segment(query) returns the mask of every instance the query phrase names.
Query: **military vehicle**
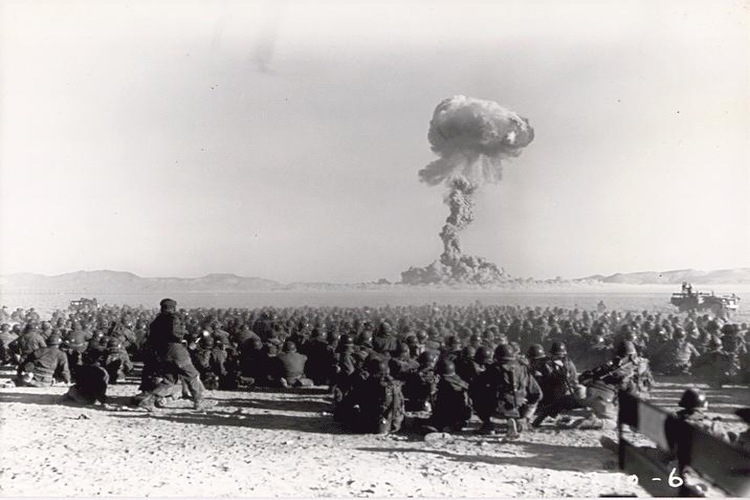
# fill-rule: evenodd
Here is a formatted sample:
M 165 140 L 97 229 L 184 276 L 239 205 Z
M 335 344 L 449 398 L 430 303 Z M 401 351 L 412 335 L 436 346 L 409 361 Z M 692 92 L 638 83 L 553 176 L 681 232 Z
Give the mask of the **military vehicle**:
M 695 291 L 690 283 L 683 283 L 681 292 L 672 294 L 670 303 L 678 308 L 680 312 L 702 312 L 709 311 L 719 317 L 728 318 L 730 315 L 738 310 L 740 299 L 736 294 L 716 296 L 713 291 L 709 293 Z
M 91 299 L 87 298 L 81 298 L 78 300 L 74 300 L 70 302 L 68 309 L 75 312 L 92 312 L 98 309 L 99 306 L 96 298 Z

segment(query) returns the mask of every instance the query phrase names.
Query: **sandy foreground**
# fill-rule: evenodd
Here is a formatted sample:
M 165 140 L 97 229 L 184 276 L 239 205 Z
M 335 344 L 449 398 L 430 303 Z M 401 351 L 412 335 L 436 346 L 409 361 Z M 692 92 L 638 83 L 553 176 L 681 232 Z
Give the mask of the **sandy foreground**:
M 598 444 L 602 431 L 558 430 L 549 424 L 510 443 L 500 436 L 480 436 L 471 431 L 455 435 L 410 433 L 386 436 L 348 434 L 332 421 L 327 394 L 322 390 L 300 393 L 229 391 L 209 391 L 215 406 L 203 412 L 193 412 L 188 401 L 177 401 L 173 407 L 149 413 L 127 407 L 128 398 L 137 392 L 135 379 L 109 388 L 113 408 L 65 406 L 58 402 L 66 387 L 39 389 L 9 387 L 10 369 L 0 371 L 0 473 L 0 496 L 110 496 L 201 497 L 205 496 L 264 497 L 592 497 L 607 494 L 648 496 L 642 488 L 631 483 L 617 468 L 615 455 Z M 708 391 L 713 413 L 725 419 L 729 428 L 737 430 L 744 427 L 733 414 L 735 407 L 750 406 L 750 390 L 740 386 Z M 660 383 L 655 395 L 656 404 L 674 407 L 684 385 L 673 380 Z M 605 431 L 615 439 L 615 431 Z

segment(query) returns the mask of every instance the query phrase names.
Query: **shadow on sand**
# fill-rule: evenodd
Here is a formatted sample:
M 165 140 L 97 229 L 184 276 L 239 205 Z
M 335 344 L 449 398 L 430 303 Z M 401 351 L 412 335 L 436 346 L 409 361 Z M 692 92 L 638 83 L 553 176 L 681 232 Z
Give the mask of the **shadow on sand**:
M 530 443 L 514 442 L 514 445 L 523 445 L 523 454 L 532 456 L 506 456 L 468 455 L 446 451 L 422 448 L 379 448 L 373 447 L 357 448 L 361 451 L 388 453 L 418 453 L 429 454 L 442 457 L 455 462 L 480 463 L 492 465 L 511 465 L 524 467 L 545 468 L 561 471 L 588 472 L 599 471 L 608 471 L 611 467 L 607 466 L 607 462 L 612 463 L 616 458 L 612 453 L 601 447 L 581 447 L 571 448 L 567 446 L 561 446 L 538 443 Z M 562 460 L 561 457 L 570 457 Z
M 110 411 L 102 406 L 96 405 L 85 405 L 77 404 L 69 400 L 66 400 L 62 394 L 53 394 L 22 392 L 0 392 L 0 403 L 13 403 L 43 405 L 51 405 L 77 407 L 105 411 Z M 129 405 L 132 398 L 129 396 L 108 396 L 107 403 L 111 405 L 124 406 Z
M 148 414 L 149 418 L 183 424 L 191 424 L 211 426 L 232 426 L 266 430 L 282 430 L 324 434 L 349 434 L 328 416 L 308 417 L 271 414 L 265 414 L 241 415 L 210 411 L 206 412 L 185 412 L 160 414 L 156 412 Z M 134 415 L 112 415 L 116 418 L 133 418 Z
M 242 399 L 222 400 L 219 404 L 222 406 L 234 406 L 242 408 L 249 408 L 279 411 L 304 412 L 318 413 L 331 410 L 331 404 L 320 399 L 296 399 L 277 400 L 255 399 Z

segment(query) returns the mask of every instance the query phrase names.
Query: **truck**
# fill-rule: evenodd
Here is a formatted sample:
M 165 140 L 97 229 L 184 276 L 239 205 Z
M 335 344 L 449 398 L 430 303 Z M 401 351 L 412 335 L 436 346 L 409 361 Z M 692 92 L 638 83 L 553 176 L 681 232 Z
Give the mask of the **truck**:
M 691 283 L 683 283 L 681 292 L 677 293 L 673 293 L 670 299 L 670 303 L 678 308 L 679 312 L 711 312 L 716 316 L 722 318 L 727 319 L 734 313 L 736 313 L 739 307 L 740 297 L 733 293 L 729 295 L 716 295 L 713 291 L 709 292 L 699 292 L 693 289 Z

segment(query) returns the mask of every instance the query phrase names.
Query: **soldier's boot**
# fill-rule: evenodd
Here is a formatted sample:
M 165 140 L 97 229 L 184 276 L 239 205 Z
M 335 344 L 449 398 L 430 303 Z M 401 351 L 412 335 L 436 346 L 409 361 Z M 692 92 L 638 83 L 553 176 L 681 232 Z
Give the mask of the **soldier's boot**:
M 153 394 L 147 394 L 138 402 L 137 407 L 145 410 L 149 412 L 154 411 L 156 398 Z
M 154 401 L 154 406 L 161 409 L 167 408 L 170 406 L 169 399 L 171 399 L 172 398 L 162 397 L 156 397 Z
M 540 414 L 532 421 L 531 426 L 533 428 L 539 428 L 545 420 L 546 420 L 547 416 L 546 414 Z
M 579 422 L 574 423 L 573 428 L 580 430 L 601 430 L 604 426 L 604 422 L 599 418 L 594 415 L 590 415 L 590 416 L 578 421 Z
M 507 439 L 518 439 L 520 436 L 517 419 L 513 418 L 509 418 L 507 423 L 508 425 L 507 436 L 506 434 Z
M 214 406 L 214 403 L 204 399 L 199 399 L 194 402 L 193 409 L 197 411 L 201 411 L 205 410 Z

